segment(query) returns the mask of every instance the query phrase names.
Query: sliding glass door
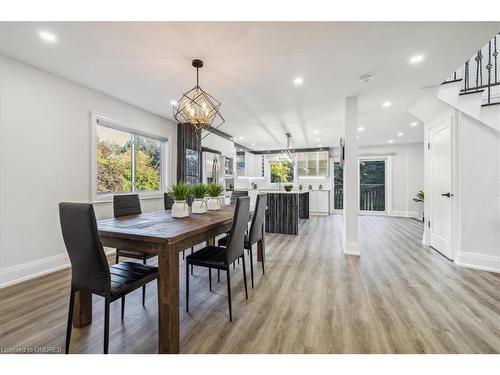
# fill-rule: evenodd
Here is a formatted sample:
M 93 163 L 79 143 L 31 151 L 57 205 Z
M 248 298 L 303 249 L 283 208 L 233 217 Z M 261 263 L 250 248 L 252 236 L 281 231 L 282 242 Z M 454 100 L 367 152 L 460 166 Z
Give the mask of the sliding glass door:
M 359 195 L 360 203 L 359 207 L 360 211 L 371 212 L 386 212 L 386 159 L 359 159 Z

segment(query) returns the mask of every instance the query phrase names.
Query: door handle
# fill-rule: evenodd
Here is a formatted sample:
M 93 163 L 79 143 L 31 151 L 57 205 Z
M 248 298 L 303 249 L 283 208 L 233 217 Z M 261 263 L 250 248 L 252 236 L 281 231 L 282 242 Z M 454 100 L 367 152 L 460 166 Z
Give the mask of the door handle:
M 449 198 L 454 196 L 455 195 L 449 192 L 447 193 L 440 194 L 442 195 L 440 196 L 445 196 Z

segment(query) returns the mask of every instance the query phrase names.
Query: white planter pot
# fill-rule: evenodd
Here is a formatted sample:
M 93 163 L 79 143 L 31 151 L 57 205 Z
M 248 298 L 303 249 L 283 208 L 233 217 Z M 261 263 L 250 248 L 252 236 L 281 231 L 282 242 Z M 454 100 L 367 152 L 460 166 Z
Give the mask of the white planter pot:
M 204 199 L 194 199 L 194 200 L 191 207 L 192 211 L 192 213 L 196 214 L 200 214 L 208 212 L 207 211 L 207 204 Z
M 211 197 L 207 198 L 207 210 L 220 210 L 221 206 L 219 197 Z
M 180 218 L 189 216 L 189 207 L 186 201 L 174 201 L 171 212 L 171 217 Z
M 219 196 L 219 199 L 221 207 L 225 206 L 225 197 L 223 196 Z

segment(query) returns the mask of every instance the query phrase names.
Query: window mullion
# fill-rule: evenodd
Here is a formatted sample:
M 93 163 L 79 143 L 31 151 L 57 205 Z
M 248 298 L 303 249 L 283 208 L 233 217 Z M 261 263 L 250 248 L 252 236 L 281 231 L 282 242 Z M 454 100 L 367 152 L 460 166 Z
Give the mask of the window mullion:
M 136 139 L 135 134 L 132 133 L 131 136 L 132 141 L 131 144 L 131 183 L 132 193 L 136 193 L 135 174 L 135 157 Z

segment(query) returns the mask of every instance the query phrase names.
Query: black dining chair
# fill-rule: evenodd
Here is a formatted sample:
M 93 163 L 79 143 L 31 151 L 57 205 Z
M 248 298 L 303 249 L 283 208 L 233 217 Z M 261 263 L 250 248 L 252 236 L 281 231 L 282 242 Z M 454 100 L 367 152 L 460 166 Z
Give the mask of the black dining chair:
M 138 215 L 142 213 L 140 200 L 138 194 L 127 194 L 123 195 L 113 195 L 113 203 L 114 217 L 117 218 L 132 215 Z M 120 256 L 123 257 L 141 260 L 143 264 L 146 264 L 148 259 L 155 257 L 156 255 L 149 254 L 134 250 L 116 249 L 116 258 L 115 262 L 119 263 Z M 144 284 L 142 291 L 142 304 L 145 305 L 146 287 Z
M 123 317 L 125 296 L 129 293 L 143 286 L 157 278 L 158 271 L 157 267 L 133 262 L 122 262 L 109 266 L 99 237 L 93 205 L 84 203 L 59 203 L 60 220 L 63 238 L 70 259 L 72 276 L 65 348 L 65 353 L 69 353 L 72 327 L 74 303 L 76 292 L 82 290 L 104 297 L 105 301 L 104 336 L 104 353 L 108 354 L 109 338 L 109 315 L 110 303 L 118 299 L 122 298 L 122 321 Z
M 232 191 L 230 199 L 230 204 L 235 204 L 238 197 L 243 197 L 248 196 L 248 191 L 235 190 L 233 191 Z
M 242 197 L 237 199 L 232 226 L 228 238 L 227 247 L 207 246 L 191 254 L 186 257 L 186 311 L 189 312 L 189 264 L 201 267 L 209 268 L 209 282 L 211 291 L 211 269 L 226 270 L 227 279 L 229 314 L 230 321 L 232 321 L 231 289 L 230 278 L 230 264 L 236 259 L 242 258 L 245 293 L 246 299 L 248 299 L 244 247 L 244 238 L 248 223 L 250 201 L 250 197 Z
M 252 217 L 250 229 L 248 235 L 245 235 L 244 248 L 249 251 L 251 275 L 251 281 L 252 289 L 254 286 L 253 253 L 252 254 L 253 245 L 257 243 L 261 242 L 262 256 L 262 271 L 265 275 L 265 259 L 263 242 L 264 230 L 264 223 L 267 200 L 267 194 L 258 194 L 257 197 L 254 213 Z M 221 248 L 227 246 L 228 236 L 219 239 L 218 244 Z

